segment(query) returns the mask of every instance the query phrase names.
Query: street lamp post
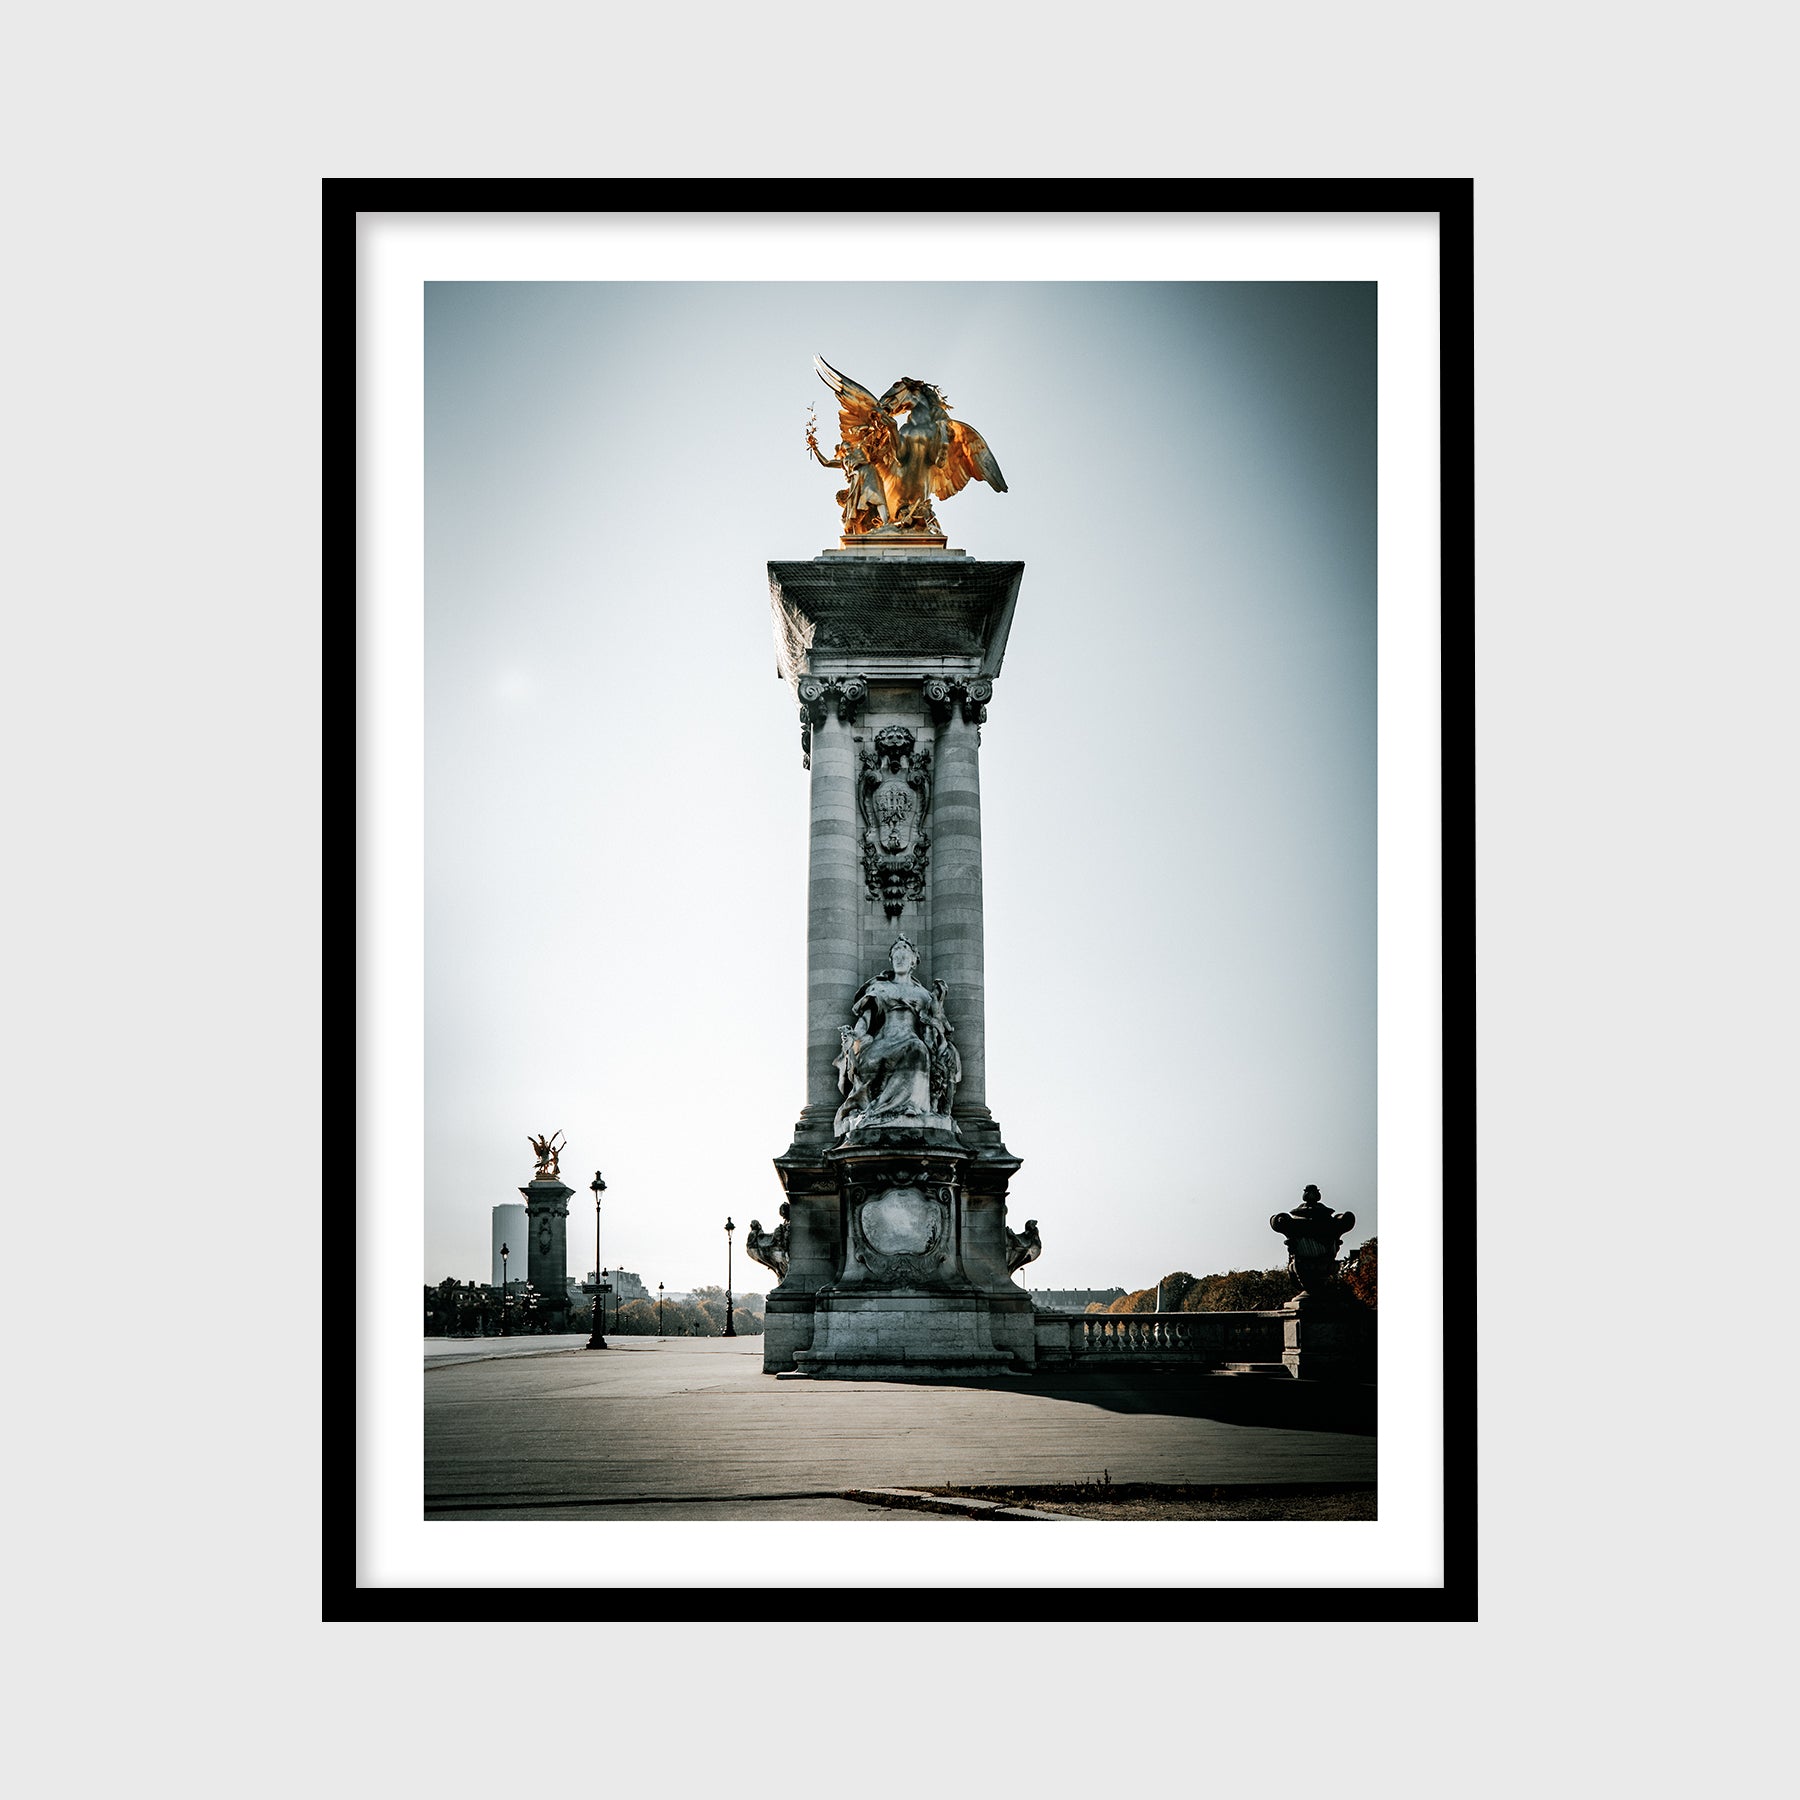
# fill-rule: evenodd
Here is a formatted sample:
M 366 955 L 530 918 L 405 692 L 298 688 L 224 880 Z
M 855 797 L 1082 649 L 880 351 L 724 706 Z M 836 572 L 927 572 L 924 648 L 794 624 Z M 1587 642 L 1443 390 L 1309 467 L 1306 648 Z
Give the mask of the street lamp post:
M 735 1229 L 733 1222 L 728 1215 L 725 1225 L 728 1248 L 728 1273 L 726 1314 L 724 1336 L 733 1338 L 736 1334 L 733 1321 L 731 1248 L 732 1244 L 732 1235 Z
M 658 1332 L 659 1338 L 663 1333 L 664 1283 L 659 1280 L 658 1289 Z
M 503 1242 L 501 1249 L 503 1274 L 502 1285 L 502 1303 L 500 1335 L 508 1335 L 507 1296 L 507 1271 L 509 1252 L 509 1246 Z
M 606 1188 L 601 1172 L 596 1170 L 589 1189 L 594 1194 L 596 1239 L 595 1258 L 596 1268 L 595 1323 L 586 1349 L 608 1348 L 604 1335 L 604 1301 L 598 1285 L 604 1281 L 605 1272 L 600 1263 L 601 1197 Z

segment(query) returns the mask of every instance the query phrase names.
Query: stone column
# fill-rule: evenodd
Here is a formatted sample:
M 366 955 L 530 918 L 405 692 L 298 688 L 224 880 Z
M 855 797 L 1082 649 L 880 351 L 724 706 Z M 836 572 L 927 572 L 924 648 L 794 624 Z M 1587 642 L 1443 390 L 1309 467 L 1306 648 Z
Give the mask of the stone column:
M 798 685 L 810 772 L 806 1083 L 806 1101 L 795 1135 L 794 1150 L 830 1148 L 832 1119 L 839 1103 L 836 1063 L 840 1050 L 839 1027 L 848 1020 L 849 1002 L 865 976 L 859 969 L 860 833 L 855 794 L 855 759 L 850 727 L 867 696 L 867 682 L 857 675 L 837 679 L 807 678 Z
M 948 983 L 947 1010 L 956 1035 L 962 1070 L 953 1111 L 971 1151 L 1005 1154 L 987 1105 L 985 1086 L 985 998 L 981 820 L 979 766 L 979 731 L 993 683 L 983 677 L 962 681 L 933 678 L 923 688 L 938 725 L 932 803 L 932 974 Z

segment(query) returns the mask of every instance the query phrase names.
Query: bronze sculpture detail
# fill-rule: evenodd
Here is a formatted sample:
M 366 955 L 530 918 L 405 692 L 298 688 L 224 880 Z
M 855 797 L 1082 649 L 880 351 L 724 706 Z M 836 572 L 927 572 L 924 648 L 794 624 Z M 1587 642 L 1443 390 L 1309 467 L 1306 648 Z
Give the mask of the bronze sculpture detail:
M 842 510 L 843 536 L 942 536 L 931 502 L 951 497 L 972 479 L 986 481 L 998 492 L 1008 491 L 1000 467 L 979 431 L 950 415 L 950 404 L 935 385 L 904 376 L 879 397 L 816 356 L 815 369 L 839 399 L 840 442 L 832 459 L 822 455 L 813 424 L 808 423 L 807 447 L 821 466 L 842 469 L 847 483 L 837 496 Z
M 537 1165 L 534 1180 L 559 1180 L 559 1158 L 561 1148 L 566 1147 L 566 1141 L 559 1130 L 550 1137 L 527 1135 L 537 1159 Z

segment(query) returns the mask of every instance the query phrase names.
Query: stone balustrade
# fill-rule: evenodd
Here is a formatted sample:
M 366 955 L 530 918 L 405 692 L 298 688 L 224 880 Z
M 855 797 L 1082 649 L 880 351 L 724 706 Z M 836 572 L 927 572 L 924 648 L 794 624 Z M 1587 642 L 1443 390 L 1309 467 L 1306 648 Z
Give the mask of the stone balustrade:
M 1165 1361 L 1190 1365 L 1221 1366 L 1231 1364 L 1271 1365 L 1279 1371 L 1283 1353 L 1283 1313 L 1277 1312 L 1096 1313 L 1060 1315 L 1039 1311 L 1036 1316 L 1039 1360 L 1100 1362 L 1110 1360 Z

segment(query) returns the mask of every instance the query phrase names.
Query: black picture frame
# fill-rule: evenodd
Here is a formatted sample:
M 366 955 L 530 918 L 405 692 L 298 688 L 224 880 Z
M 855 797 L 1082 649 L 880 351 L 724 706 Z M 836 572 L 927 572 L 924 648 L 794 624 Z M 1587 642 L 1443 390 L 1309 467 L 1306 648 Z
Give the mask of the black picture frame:
M 966 180 L 934 184 L 936 211 L 1034 214 L 1164 213 L 1321 215 L 1435 213 L 1439 226 L 1442 831 L 1443 1238 L 1445 1310 L 1455 1274 L 1455 1359 L 1446 1341 L 1443 1416 L 1443 1584 L 1432 1587 L 1116 1587 L 1100 1589 L 1112 1619 L 1472 1621 L 1478 1617 L 1475 1317 L 1474 602 L 1473 183 L 1469 180 L 1344 180 Z M 835 211 L 832 186 L 815 180 L 439 180 L 342 178 L 322 182 L 324 547 L 323 704 L 327 720 L 356 717 L 358 622 L 358 217 L 365 214 L 728 213 Z M 391 1587 L 359 1582 L 357 1471 L 359 1353 L 355 1305 L 344 1319 L 340 1284 L 324 1298 L 321 1617 L 327 1621 L 600 1619 L 610 1610 L 606 1593 L 578 1587 Z M 1098 1590 L 1089 1584 L 1030 1588 L 682 1588 L 682 1608 L 690 1620 L 757 1610 L 840 1621 L 996 1616 L 1045 1620 L 1093 1613 Z M 322 1087 L 326 1166 L 356 1165 L 359 951 L 324 994 Z M 323 898 L 326 927 L 357 941 L 357 753 L 336 752 L 325 774 Z M 343 1270 L 345 1254 L 340 1220 L 321 1207 L 325 1267 Z

